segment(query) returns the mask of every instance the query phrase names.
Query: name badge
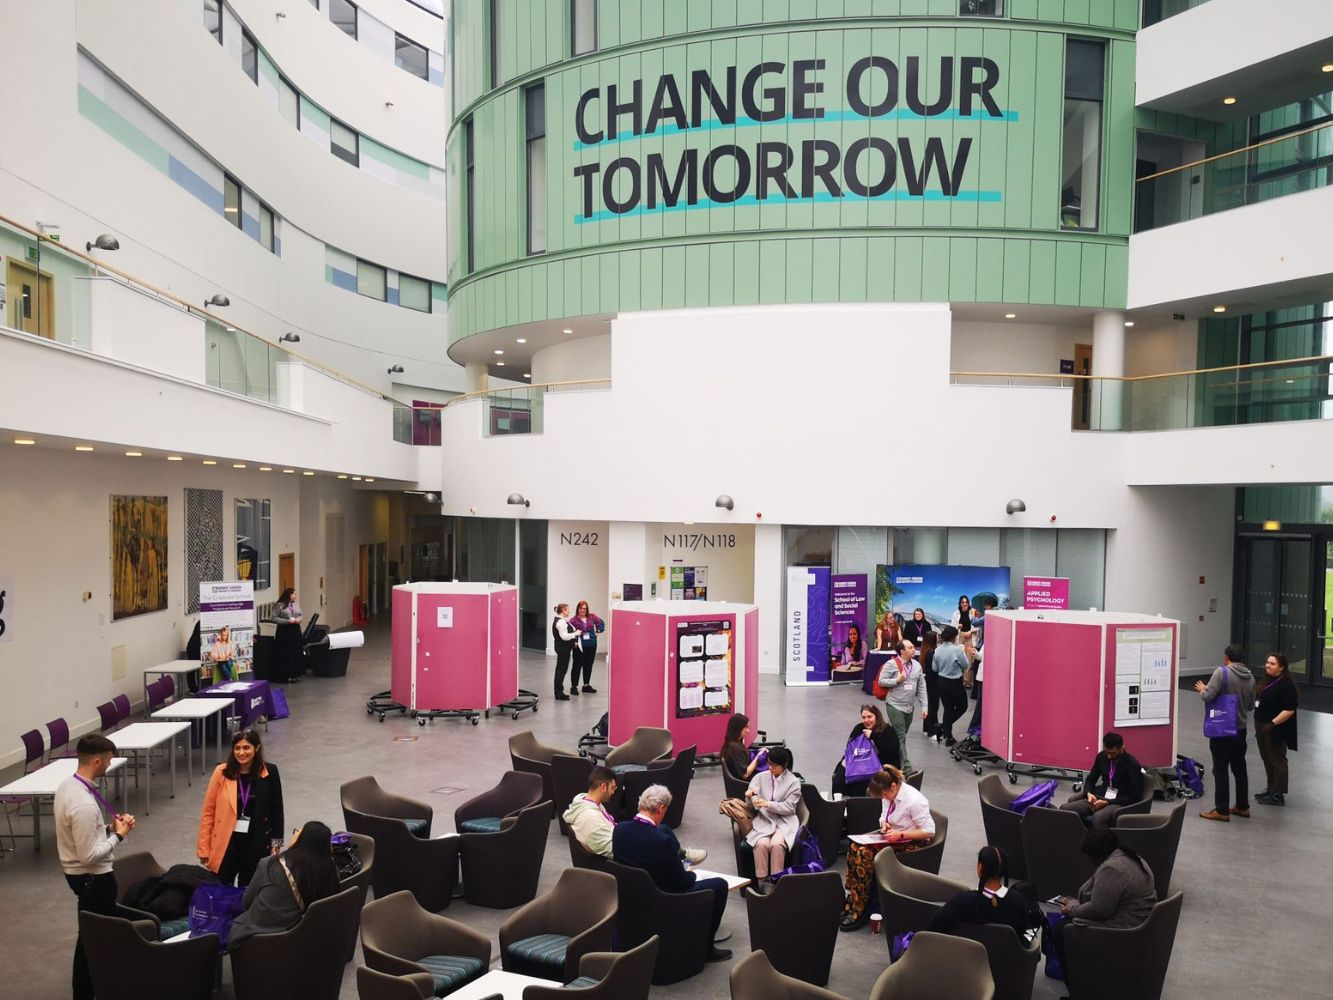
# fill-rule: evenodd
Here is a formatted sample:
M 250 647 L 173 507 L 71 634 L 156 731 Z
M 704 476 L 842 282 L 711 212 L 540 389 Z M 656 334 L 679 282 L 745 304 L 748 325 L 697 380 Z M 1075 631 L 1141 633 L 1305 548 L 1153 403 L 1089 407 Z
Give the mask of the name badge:
M 1118 789 L 1109 786 L 1103 797 L 1105 801 L 1111 802 L 1116 800 L 1118 796 Z
M 237 820 L 234 827 L 234 832 L 244 834 L 249 832 L 251 819 L 247 817 L 242 817 Z

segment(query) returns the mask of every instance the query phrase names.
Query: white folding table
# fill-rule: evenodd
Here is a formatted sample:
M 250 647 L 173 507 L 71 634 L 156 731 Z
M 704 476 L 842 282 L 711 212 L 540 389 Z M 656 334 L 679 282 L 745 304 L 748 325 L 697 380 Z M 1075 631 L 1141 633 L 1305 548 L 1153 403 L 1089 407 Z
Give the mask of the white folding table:
M 175 761 L 176 755 L 175 740 L 180 734 L 189 732 L 192 723 L 186 721 L 171 722 L 141 722 L 132 724 L 112 734 L 112 739 L 118 752 L 131 754 L 135 757 L 134 766 L 138 768 L 138 758 L 141 753 L 146 755 L 147 766 L 145 770 L 145 814 L 151 814 L 151 751 L 167 743 L 171 772 L 171 797 L 174 797 Z M 187 781 L 192 770 L 192 748 L 188 735 L 185 741 L 187 753 Z
M 486 1000 L 497 995 L 504 1000 L 521 1000 L 525 988 L 534 985 L 544 986 L 550 988 L 558 988 L 561 984 L 551 980 L 518 974 L 501 970 L 492 970 L 475 980 L 449 994 L 450 1000 Z
M 207 732 L 203 724 L 208 717 L 217 715 L 217 745 L 219 762 L 223 759 L 223 733 L 224 725 L 221 714 L 231 707 L 232 703 L 225 699 L 213 698 L 187 698 L 168 705 L 152 713 L 151 718 L 160 721 L 176 721 L 199 722 L 201 726 L 201 774 L 206 773 L 205 755 L 202 749 Z
M 202 663 L 194 660 L 176 660 L 153 667 L 144 669 L 144 704 L 146 708 L 149 704 L 147 689 L 150 675 L 170 675 L 174 677 L 176 693 L 176 698 L 180 699 L 183 693 L 182 688 L 182 679 L 191 673 L 196 673 L 201 670 Z
M 78 763 L 77 758 L 59 758 L 35 771 L 31 772 L 0 788 L 0 797 L 7 796 L 27 797 L 31 800 L 33 812 L 33 834 L 14 834 L 15 837 L 32 837 L 34 841 L 34 851 L 41 851 L 41 809 L 43 800 L 52 799 L 60 785 L 75 773 Z M 127 762 L 127 758 L 117 756 L 112 759 L 107 774 L 115 773 L 122 782 L 121 799 L 123 803 L 126 793 L 123 782 L 124 774 L 122 769 Z

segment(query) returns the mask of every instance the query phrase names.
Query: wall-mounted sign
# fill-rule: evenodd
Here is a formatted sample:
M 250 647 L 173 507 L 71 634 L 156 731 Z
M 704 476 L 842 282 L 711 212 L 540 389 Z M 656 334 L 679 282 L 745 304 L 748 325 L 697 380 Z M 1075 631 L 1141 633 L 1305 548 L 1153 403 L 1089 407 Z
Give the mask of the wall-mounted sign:
M 695 552 L 701 549 L 720 548 L 736 548 L 736 535 L 732 533 L 718 533 L 710 534 L 683 532 L 663 534 L 663 548 L 680 548 Z
M 443 629 L 453 627 L 453 608 L 450 606 L 441 606 L 437 608 L 437 627 Z
M 1068 578 L 1048 577 L 1025 577 L 1023 579 L 1023 608 L 1029 610 L 1056 609 L 1067 609 L 1069 605 L 1069 588 L 1070 582 Z

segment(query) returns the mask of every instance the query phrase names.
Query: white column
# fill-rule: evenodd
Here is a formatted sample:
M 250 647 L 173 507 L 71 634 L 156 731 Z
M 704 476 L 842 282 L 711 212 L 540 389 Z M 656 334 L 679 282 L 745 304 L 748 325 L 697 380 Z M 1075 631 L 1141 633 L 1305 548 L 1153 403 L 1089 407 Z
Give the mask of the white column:
M 486 390 L 489 386 L 487 366 L 483 363 L 466 363 L 465 370 L 466 392 L 478 392 Z
M 782 597 L 785 575 L 782 525 L 763 523 L 754 527 L 754 574 L 753 597 L 759 611 L 758 641 L 759 645 L 759 669 L 761 673 L 780 673 L 782 661 Z
M 1122 430 L 1124 382 L 1118 380 L 1125 375 L 1125 332 L 1123 311 L 1100 311 L 1093 315 L 1093 331 L 1092 375 L 1105 380 L 1094 383 L 1089 424 L 1092 430 Z

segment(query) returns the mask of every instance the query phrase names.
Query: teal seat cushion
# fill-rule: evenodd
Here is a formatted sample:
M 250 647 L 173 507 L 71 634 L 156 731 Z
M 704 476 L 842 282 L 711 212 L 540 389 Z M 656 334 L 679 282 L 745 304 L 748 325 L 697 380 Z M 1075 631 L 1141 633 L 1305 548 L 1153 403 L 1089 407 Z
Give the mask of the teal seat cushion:
M 161 941 L 165 941 L 179 934 L 189 931 L 189 923 L 188 918 L 181 918 L 173 920 L 165 920 L 160 923 L 158 939 Z
M 541 934 L 518 940 L 510 945 L 508 954 L 510 970 L 520 973 L 563 982 L 565 977 L 564 967 L 570 936 L 556 934 Z
M 459 833 L 488 833 L 499 832 L 502 822 L 502 817 L 478 817 L 463 821 L 459 827 Z
M 591 977 L 581 976 L 564 985 L 566 989 L 583 989 L 593 987 L 599 984 L 600 980 Z
M 429 831 L 430 821 L 426 819 L 403 819 L 402 821 L 407 827 L 410 833 L 414 836 L 423 839 L 428 839 L 429 835 Z
M 439 955 L 425 957 L 417 960 L 419 964 L 428 969 L 434 980 L 434 993 L 436 997 L 442 997 L 481 976 L 485 969 L 483 964 L 479 959 L 462 956 Z

